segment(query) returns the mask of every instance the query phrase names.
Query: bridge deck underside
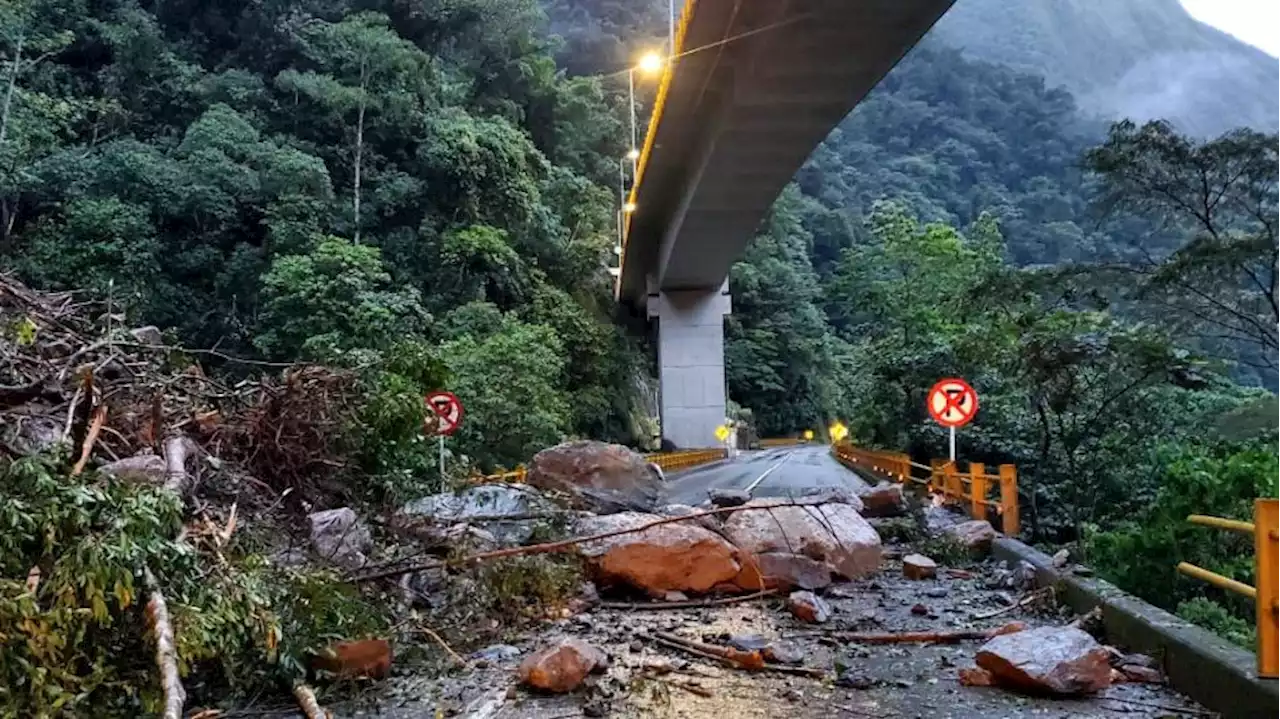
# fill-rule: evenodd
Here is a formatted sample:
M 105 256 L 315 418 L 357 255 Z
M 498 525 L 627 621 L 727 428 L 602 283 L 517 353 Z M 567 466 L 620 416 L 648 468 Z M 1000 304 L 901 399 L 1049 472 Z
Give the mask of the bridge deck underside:
M 943 13 L 953 0 L 698 0 L 689 7 L 680 49 L 683 54 L 670 68 L 660 115 L 654 118 L 634 199 L 638 209 L 632 216 L 623 261 L 620 298 L 641 302 L 649 291 L 718 288 L 775 199 L 810 153 Z

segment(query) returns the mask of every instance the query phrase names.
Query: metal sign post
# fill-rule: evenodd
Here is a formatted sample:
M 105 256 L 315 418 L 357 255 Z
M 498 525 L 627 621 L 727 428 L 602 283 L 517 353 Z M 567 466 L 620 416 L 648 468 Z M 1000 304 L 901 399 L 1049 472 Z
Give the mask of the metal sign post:
M 939 380 L 930 390 L 927 401 L 927 408 L 933 419 L 941 425 L 949 429 L 949 458 L 953 466 L 957 459 L 957 450 L 956 429 L 970 422 L 978 411 L 978 398 L 975 390 L 965 380 L 954 378 Z
M 426 404 L 435 417 L 427 417 L 424 426 L 428 433 L 434 432 L 438 437 L 439 467 L 442 488 L 445 482 L 445 437 L 456 431 L 462 420 L 464 412 L 459 399 L 453 393 L 442 391 L 430 393 L 425 399 Z M 429 424 L 434 418 L 434 428 Z

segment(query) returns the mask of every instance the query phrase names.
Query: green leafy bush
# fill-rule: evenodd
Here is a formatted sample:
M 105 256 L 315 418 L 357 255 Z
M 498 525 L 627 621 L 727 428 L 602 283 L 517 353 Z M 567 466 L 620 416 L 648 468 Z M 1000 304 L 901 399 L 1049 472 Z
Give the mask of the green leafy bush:
M 226 564 L 198 553 L 189 543 L 177 541 L 183 515 L 177 497 L 160 490 L 88 476 L 64 477 L 49 458 L 26 458 L 0 469 L 0 571 L 0 716 L 56 716 L 131 717 L 154 712 L 161 695 L 144 608 L 148 591 L 142 579 L 145 568 L 153 571 L 169 606 L 182 671 L 192 703 L 276 688 L 281 680 L 301 676 L 307 654 L 340 637 L 357 637 L 386 631 L 383 612 L 329 574 L 274 568 L 255 555 L 237 556 L 232 547 L 224 551 Z

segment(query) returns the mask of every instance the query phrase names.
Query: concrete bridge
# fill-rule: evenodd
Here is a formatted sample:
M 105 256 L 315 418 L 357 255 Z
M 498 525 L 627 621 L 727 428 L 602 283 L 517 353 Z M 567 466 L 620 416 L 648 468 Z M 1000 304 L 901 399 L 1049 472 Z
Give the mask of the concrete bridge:
M 715 446 L 714 430 L 725 418 L 723 317 L 732 310 L 727 274 L 774 201 L 811 152 L 940 17 L 955 0 L 687 0 L 678 26 L 675 57 L 665 68 L 629 201 L 617 290 L 619 300 L 657 319 L 663 437 L 682 447 Z

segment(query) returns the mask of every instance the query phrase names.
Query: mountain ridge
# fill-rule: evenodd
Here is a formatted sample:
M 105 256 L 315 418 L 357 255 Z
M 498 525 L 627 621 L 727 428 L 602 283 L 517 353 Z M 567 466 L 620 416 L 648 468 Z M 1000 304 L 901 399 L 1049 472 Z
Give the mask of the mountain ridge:
M 930 33 L 975 58 L 1042 75 L 1050 85 L 1062 85 L 1076 96 L 1083 111 L 1110 119 L 1130 117 L 1136 120 L 1167 118 L 1183 131 L 1200 136 L 1217 135 L 1242 125 L 1273 133 L 1280 125 L 1280 59 L 1192 17 L 1177 0 L 1131 0 L 1101 3 L 1096 0 L 1025 0 L 1013 4 L 999 0 L 959 0 Z

